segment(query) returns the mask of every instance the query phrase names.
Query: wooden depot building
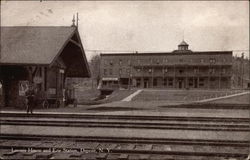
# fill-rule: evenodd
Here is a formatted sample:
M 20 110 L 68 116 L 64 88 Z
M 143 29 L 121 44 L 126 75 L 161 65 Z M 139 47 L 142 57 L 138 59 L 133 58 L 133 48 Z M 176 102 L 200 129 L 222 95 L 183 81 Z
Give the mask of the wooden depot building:
M 60 26 L 51 27 L 43 26 L 45 27 L 27 26 L 20 26 L 16 27 L 1 27 L 1 41 L 0 64 L 0 106 L 22 107 L 25 100 L 25 92 L 27 89 L 29 82 L 35 85 L 36 92 L 39 96 L 40 99 L 48 99 L 56 101 L 61 107 L 65 98 L 65 90 L 68 86 L 65 86 L 65 79 L 68 77 L 90 77 L 90 72 L 83 46 L 82 45 L 77 26 L 66 27 Z

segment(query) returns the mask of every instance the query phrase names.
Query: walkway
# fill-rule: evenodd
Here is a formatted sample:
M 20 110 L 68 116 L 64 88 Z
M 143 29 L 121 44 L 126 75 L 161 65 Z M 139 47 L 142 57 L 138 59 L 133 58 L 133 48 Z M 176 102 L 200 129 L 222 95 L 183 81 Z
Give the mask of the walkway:
M 137 90 L 137 91 L 127 97 L 122 100 L 123 101 L 128 102 L 132 100 L 132 98 L 139 94 L 142 90 Z
M 208 102 L 222 99 L 226 99 L 229 98 L 243 95 L 250 94 L 250 92 L 248 91 L 246 92 L 245 92 L 234 94 L 221 97 L 219 97 L 207 99 L 201 100 L 196 102 Z

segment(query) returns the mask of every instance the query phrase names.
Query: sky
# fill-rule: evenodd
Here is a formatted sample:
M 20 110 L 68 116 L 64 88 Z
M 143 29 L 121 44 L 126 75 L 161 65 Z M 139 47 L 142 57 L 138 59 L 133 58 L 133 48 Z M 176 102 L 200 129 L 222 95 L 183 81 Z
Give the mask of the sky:
M 68 26 L 72 25 L 73 14 L 79 13 L 79 22 L 78 27 L 82 42 L 86 52 L 87 59 L 90 60 L 92 56 L 100 53 L 115 52 L 170 52 L 176 49 L 178 44 L 184 39 L 189 45 L 189 49 L 196 51 L 229 51 L 233 50 L 234 55 L 239 55 L 244 52 L 245 56 L 249 56 L 249 1 L 136 1 L 43 1 L 1 1 L 1 26 Z

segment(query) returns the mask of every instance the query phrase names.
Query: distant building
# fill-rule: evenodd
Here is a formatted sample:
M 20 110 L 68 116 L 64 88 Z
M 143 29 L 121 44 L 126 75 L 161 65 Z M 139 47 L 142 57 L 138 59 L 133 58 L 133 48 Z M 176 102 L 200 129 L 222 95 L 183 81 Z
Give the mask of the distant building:
M 178 49 L 168 53 L 128 53 L 106 54 L 101 54 L 101 65 L 100 69 L 101 73 L 101 83 L 98 87 L 104 90 L 119 88 L 127 88 L 131 87 L 144 88 L 167 88 L 190 89 L 196 88 L 209 89 L 222 89 L 231 87 L 232 63 L 232 51 L 210 51 L 194 52 L 188 49 L 188 45 L 184 40 L 178 45 Z
M 250 88 L 250 62 L 249 62 L 250 60 L 244 58 L 243 53 L 241 57 L 233 57 L 232 72 L 232 88 L 241 88 L 245 89 Z
M 38 93 L 40 93 L 42 98 L 55 101 L 59 104 L 62 104 L 65 97 L 65 90 L 68 86 L 65 86 L 65 79 L 68 77 L 89 77 L 90 73 L 89 68 L 81 41 L 77 27 L 74 26 L 70 27 L 46 27 L 21 26 L 17 27 L 1 27 L 1 41 L 0 64 L 0 106 L 23 107 L 25 99 L 25 92 L 29 83 L 33 83 Z

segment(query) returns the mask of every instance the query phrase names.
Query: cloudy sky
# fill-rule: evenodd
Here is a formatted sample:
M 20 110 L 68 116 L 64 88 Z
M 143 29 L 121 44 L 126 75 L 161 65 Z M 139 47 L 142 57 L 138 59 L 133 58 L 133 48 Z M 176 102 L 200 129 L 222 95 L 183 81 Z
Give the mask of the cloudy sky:
M 86 51 L 88 60 L 95 54 L 102 52 L 120 51 L 122 52 L 173 51 L 182 40 L 184 36 L 184 40 L 189 44 L 190 49 L 194 51 L 230 50 L 234 50 L 234 54 L 239 54 L 243 52 L 248 56 L 249 52 L 249 2 L 247 1 L 192 1 L 140 1 L 136 2 L 128 1 L 105 1 L 101 2 L 81 1 L 73 1 L 75 2 L 66 1 L 62 2 L 58 1 L 45 1 L 41 2 L 37 1 L 3 1 L 1 4 L 1 26 L 71 26 L 73 14 L 79 12 L 79 30 L 83 45 Z

